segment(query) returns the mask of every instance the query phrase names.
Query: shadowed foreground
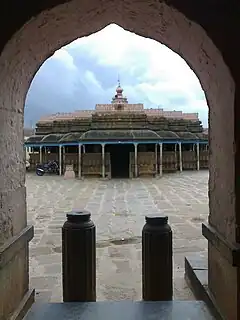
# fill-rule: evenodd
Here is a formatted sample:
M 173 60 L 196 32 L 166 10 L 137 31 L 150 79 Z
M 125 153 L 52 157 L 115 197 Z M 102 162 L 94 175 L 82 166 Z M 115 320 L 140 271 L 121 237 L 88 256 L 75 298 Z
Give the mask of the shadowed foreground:
M 92 212 L 92 218 L 97 227 L 97 300 L 120 300 L 124 299 L 141 300 L 141 230 L 144 224 L 144 215 L 149 214 L 161 213 L 169 216 L 169 222 L 173 231 L 174 259 L 174 298 L 180 300 L 194 299 L 184 280 L 184 256 L 190 253 L 207 254 L 207 242 L 201 234 L 201 223 L 207 219 L 208 211 L 208 198 L 207 191 L 208 171 L 186 172 L 179 174 L 166 175 L 160 179 L 115 180 L 105 181 L 91 179 L 82 181 L 76 180 L 65 180 L 61 177 L 57 177 L 28 175 L 26 180 L 27 190 L 28 216 L 29 223 L 33 223 L 35 228 L 35 236 L 30 245 L 30 265 L 31 285 L 36 288 L 36 300 L 57 302 L 62 300 L 61 283 L 61 228 L 65 220 L 65 213 L 75 208 L 84 208 Z

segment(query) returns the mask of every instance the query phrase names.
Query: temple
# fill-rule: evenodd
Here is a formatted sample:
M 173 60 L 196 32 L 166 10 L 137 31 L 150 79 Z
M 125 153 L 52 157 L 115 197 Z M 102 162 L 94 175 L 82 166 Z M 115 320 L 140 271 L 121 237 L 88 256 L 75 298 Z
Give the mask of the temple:
M 170 172 L 186 170 L 208 169 L 208 135 L 204 130 L 197 113 L 184 113 L 180 111 L 165 111 L 161 109 L 144 109 L 144 105 L 140 103 L 134 104 L 129 103 L 127 98 L 123 94 L 123 90 L 119 80 L 116 92 L 110 104 L 97 104 L 94 110 L 81 110 L 70 113 L 59 113 L 42 118 L 37 122 L 34 136 L 30 136 L 24 143 L 29 155 L 30 168 L 35 171 L 36 164 L 45 162 L 49 160 L 58 160 L 60 167 L 60 175 L 64 173 L 67 165 L 71 165 L 76 175 L 80 178 L 90 176 L 99 176 L 105 178 L 132 178 L 145 175 L 156 176 L 162 176 L 164 172 Z

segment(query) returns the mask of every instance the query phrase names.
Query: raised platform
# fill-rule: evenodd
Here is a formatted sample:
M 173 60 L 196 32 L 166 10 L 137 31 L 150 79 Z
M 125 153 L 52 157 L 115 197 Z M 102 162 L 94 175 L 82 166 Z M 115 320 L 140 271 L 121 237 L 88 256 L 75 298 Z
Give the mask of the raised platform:
M 211 311 L 215 318 L 220 320 L 224 318 L 222 318 L 215 302 L 209 291 L 208 286 L 208 268 L 207 257 L 200 257 L 194 255 L 185 257 L 185 277 L 188 284 L 197 299 L 205 302 L 208 307 Z
M 162 319 L 181 320 L 207 320 L 214 319 L 209 312 L 204 302 L 198 301 L 184 301 L 162 302 L 134 302 L 128 301 L 114 302 L 107 301 L 103 302 L 79 303 L 63 303 L 41 304 L 35 304 L 24 319 L 26 320 L 51 320 L 55 319 L 62 320 L 122 320 L 158 320 Z

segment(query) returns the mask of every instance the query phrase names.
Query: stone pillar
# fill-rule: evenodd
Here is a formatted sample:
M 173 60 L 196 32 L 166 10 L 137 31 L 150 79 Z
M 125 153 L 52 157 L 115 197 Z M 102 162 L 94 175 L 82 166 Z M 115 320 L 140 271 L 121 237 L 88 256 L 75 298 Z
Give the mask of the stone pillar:
M 134 162 L 135 174 L 135 178 L 139 177 L 138 176 L 138 145 L 136 142 L 134 145 Z
M 200 147 L 198 142 L 196 145 L 197 160 L 197 169 L 199 172 L 200 168 L 200 148 L 199 150 Z
M 61 177 L 62 173 L 62 147 L 60 144 L 59 149 L 59 174 Z
M 182 147 L 181 142 L 178 143 L 179 149 L 179 164 L 180 172 L 182 172 Z
M 160 165 L 159 170 L 159 176 L 162 177 L 163 173 L 163 145 L 161 142 L 159 145 L 160 149 L 159 158 Z
M 208 182 L 209 208 L 209 212 L 208 223 L 202 224 L 202 232 L 204 236 L 208 241 L 208 259 L 201 260 L 200 256 L 191 263 L 191 268 L 186 267 L 185 272 L 189 269 L 187 278 L 191 280 L 191 285 L 200 299 L 204 299 L 220 313 L 223 319 L 236 320 L 240 320 L 240 212 L 240 128 L 239 124 L 240 114 L 240 88 L 236 87 L 236 91 L 232 90 L 234 86 L 229 86 L 225 92 L 227 75 L 227 70 L 224 70 L 224 85 L 217 95 L 213 98 L 208 99 L 209 105 L 209 178 Z M 215 98 L 217 103 L 216 107 L 212 107 L 211 103 Z
M 156 142 L 155 147 L 155 176 L 157 176 L 159 172 L 158 171 L 158 145 Z
M 101 144 L 102 148 L 102 178 L 105 178 L 105 144 Z
M 240 86 L 232 98 L 226 101 L 226 92 L 219 96 L 219 108 L 213 109 L 210 108 L 209 121 L 209 205 L 210 209 L 208 223 L 203 225 L 203 234 L 208 240 L 208 285 L 210 292 L 224 319 L 239 320 L 240 318 L 240 218 L 240 168 L 239 164 L 240 160 L 240 129 L 239 125 L 240 111 Z M 222 108 L 223 103 L 227 104 L 228 112 L 224 113 Z
M 24 314 L 34 301 L 34 290 L 29 290 L 29 242 L 33 237 L 33 227 L 27 224 L 26 196 L 25 177 L 25 150 L 23 147 L 23 113 L 18 111 L 22 109 L 21 101 L 12 101 L 11 108 L 5 107 L 2 101 L 2 96 L 0 93 L 0 146 L 1 150 L 0 155 L 0 243 L 0 319 L 17 319 L 20 313 Z
M 81 179 L 82 177 L 82 151 L 81 153 L 82 146 L 80 143 L 78 146 L 78 178 Z
M 42 146 L 40 146 L 39 153 L 39 161 L 41 165 L 43 160 L 42 153 Z

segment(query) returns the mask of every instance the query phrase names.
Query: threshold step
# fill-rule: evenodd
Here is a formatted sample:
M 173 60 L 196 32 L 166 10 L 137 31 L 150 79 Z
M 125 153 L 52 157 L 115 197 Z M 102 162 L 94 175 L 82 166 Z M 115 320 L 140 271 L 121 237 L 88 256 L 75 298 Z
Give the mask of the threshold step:
M 124 301 L 115 302 L 109 301 L 102 301 L 104 302 L 74 303 L 57 303 L 35 304 L 33 306 L 25 317 L 25 320 L 92 320 L 168 320 L 210 320 L 214 319 L 207 308 L 204 302 L 200 301 L 180 301 L 158 302 L 148 302 L 138 301 L 140 302 Z

